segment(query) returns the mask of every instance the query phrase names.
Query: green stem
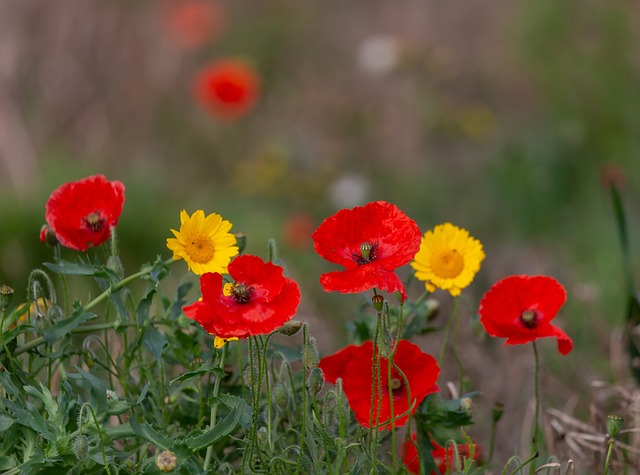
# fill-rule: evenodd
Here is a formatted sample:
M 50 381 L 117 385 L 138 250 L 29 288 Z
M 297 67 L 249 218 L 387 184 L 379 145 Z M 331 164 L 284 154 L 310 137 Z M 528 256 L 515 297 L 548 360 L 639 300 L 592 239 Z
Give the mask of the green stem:
M 267 348 L 269 340 L 271 335 L 268 335 L 263 343 L 262 362 L 265 368 L 265 387 L 267 398 L 267 438 L 269 450 L 273 452 L 272 439 L 272 426 L 272 406 L 270 384 L 269 371 L 267 363 Z M 260 337 L 261 341 L 263 339 Z
M 454 300 L 450 310 L 445 330 L 444 340 L 442 346 L 438 361 L 438 366 L 442 368 L 442 365 L 449 337 L 449 335 L 453 321 L 453 312 L 456 311 L 458 304 L 458 298 L 454 298 Z
M 209 430 L 213 429 L 216 423 L 218 401 L 214 399 L 216 399 L 218 395 L 219 391 L 220 383 L 223 377 L 222 375 L 218 373 L 215 380 L 213 391 L 213 396 L 214 400 L 211 409 Z M 205 471 L 209 468 L 213 451 L 213 445 L 210 445 L 207 449 L 205 460 L 203 467 Z M 227 350 L 227 345 L 225 345 L 222 350 L 218 367 L 223 373 L 224 369 L 224 364 L 226 356 Z
M 537 441 L 539 429 L 539 360 L 539 356 L 535 340 L 532 341 L 535 358 L 534 389 L 535 406 L 534 415 L 534 426 L 531 445 L 532 462 L 529 471 L 530 475 L 534 475 L 536 468 L 535 459 L 538 455 L 537 446 Z
M 4 339 L 4 326 L 6 315 L 6 309 L 2 309 L 2 315 L 0 321 L 0 338 L 2 347 L 9 360 L 11 366 L 14 371 L 17 369 L 15 363 L 9 350 Z
M 491 462 L 493 454 L 496 434 L 497 422 L 496 420 L 493 420 L 491 429 L 489 446 L 488 453 L 488 457 L 487 464 L 489 465 Z
M 609 472 L 610 462 L 611 455 L 613 450 L 613 446 L 615 442 L 615 438 L 610 438 L 608 445 L 608 449 L 606 457 L 605 464 L 604 475 L 608 475 Z
M 111 473 L 107 462 L 103 438 L 102 434 L 102 430 L 96 416 L 94 411 L 91 406 L 87 406 L 90 411 L 98 433 L 103 462 L 107 475 L 111 475 Z

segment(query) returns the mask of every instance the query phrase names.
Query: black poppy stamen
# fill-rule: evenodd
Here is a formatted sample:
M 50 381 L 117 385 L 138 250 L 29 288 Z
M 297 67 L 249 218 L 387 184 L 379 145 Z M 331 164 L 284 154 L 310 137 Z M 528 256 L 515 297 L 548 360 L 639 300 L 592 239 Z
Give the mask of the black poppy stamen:
M 538 312 L 529 309 L 529 310 L 524 311 L 520 317 L 522 323 L 527 329 L 532 329 L 536 327 L 539 319 Z
M 253 287 L 248 287 L 243 283 L 239 283 L 234 286 L 232 293 L 237 302 L 244 304 L 249 302 L 253 293 Z
M 102 230 L 106 222 L 106 218 L 102 217 L 100 212 L 93 212 L 86 216 L 84 219 L 86 225 L 91 231 L 96 232 Z

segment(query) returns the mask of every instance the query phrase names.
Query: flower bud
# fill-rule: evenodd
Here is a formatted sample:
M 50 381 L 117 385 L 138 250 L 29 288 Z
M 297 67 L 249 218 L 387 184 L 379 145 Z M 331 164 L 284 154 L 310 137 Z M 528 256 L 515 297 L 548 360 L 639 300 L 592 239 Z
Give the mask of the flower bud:
M 288 392 L 282 384 L 277 384 L 273 390 L 273 399 L 277 407 L 283 410 L 287 409 L 289 404 L 289 396 Z
M 310 370 L 318 367 L 319 359 L 315 337 L 311 337 L 308 342 L 303 345 L 303 353 L 302 357 L 303 363 L 307 370 Z
M 0 285 L 0 311 L 6 311 L 11 303 L 14 291 L 14 289 L 8 286 L 3 284 L 4 285 Z
M 460 399 L 460 406 L 462 410 L 466 413 L 470 415 L 472 415 L 473 411 L 473 402 L 471 398 L 467 397 L 464 397 Z
M 242 253 L 246 247 L 247 239 L 245 233 L 241 232 L 235 232 L 234 235 L 236 239 L 236 244 L 238 248 L 238 254 Z
M 279 329 L 277 331 L 282 334 L 288 336 L 292 336 L 299 332 L 303 325 L 303 322 L 295 320 L 291 320 Z
M 118 400 L 118 396 L 116 392 L 112 390 L 108 389 L 106 389 L 106 399 L 109 400 Z
M 75 456 L 77 460 L 82 461 L 86 458 L 88 454 L 88 450 L 89 446 L 88 439 L 85 435 L 80 435 L 75 438 L 73 445 L 73 451 Z
M 49 226 L 48 224 L 44 224 L 41 228 L 40 233 L 40 239 L 42 243 L 52 247 L 57 246 L 58 242 L 57 238 L 54 232 Z
M 48 321 L 52 323 L 63 318 L 63 312 L 62 310 L 58 305 L 52 304 L 47 308 L 46 315 L 46 317 Z
M 382 311 L 384 304 L 385 298 L 381 295 L 377 294 L 372 297 L 372 303 L 376 311 L 379 313 Z
M 165 450 L 157 455 L 156 460 L 156 465 L 159 470 L 166 473 L 172 471 L 176 468 L 177 464 L 177 458 L 174 452 L 170 450 Z
M 492 419 L 494 423 L 497 423 L 501 418 L 503 414 L 504 410 L 504 406 L 501 402 L 496 402 L 493 407 L 492 410 Z
M 619 434 L 622 428 L 624 420 L 621 416 L 614 414 L 607 416 L 607 424 L 606 422 L 607 432 L 608 436 L 613 439 Z
M 311 394 L 316 395 L 320 392 L 324 384 L 323 372 L 320 368 L 316 367 L 311 370 L 307 378 L 307 389 Z
M 254 370 L 257 373 L 257 369 L 253 369 L 253 370 L 252 372 L 252 367 L 248 366 L 244 369 L 243 374 L 243 378 L 245 385 L 251 387 L 253 384 L 253 373 Z

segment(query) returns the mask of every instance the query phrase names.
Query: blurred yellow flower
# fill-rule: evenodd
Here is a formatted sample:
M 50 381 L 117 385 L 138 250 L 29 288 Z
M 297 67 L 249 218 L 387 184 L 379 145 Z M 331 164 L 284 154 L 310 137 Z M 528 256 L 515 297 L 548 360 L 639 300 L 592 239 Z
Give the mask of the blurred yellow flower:
M 214 336 L 214 346 L 216 349 L 220 349 L 224 347 L 224 346 L 227 342 L 232 341 L 238 340 L 238 338 L 236 337 L 227 338 L 223 338 L 216 336 Z
M 423 237 L 419 251 L 411 264 L 412 268 L 416 270 L 415 277 L 425 282 L 426 289 L 432 292 L 437 288 L 448 290 L 452 296 L 459 296 L 462 289 L 469 285 L 479 270 L 481 263 L 485 257 L 481 243 L 469 235 L 469 232 L 450 223 L 445 223 L 435 227 L 433 231 L 428 231 Z
M 236 238 L 230 231 L 233 224 L 214 213 L 205 216 L 203 210 L 198 210 L 191 216 L 183 209 L 180 215 L 181 223 L 180 232 L 170 229 L 176 238 L 167 238 L 167 246 L 173 253 L 173 260 L 184 259 L 187 263 L 189 270 L 198 275 L 208 272 L 226 273 L 229 262 L 239 251 L 236 245 Z

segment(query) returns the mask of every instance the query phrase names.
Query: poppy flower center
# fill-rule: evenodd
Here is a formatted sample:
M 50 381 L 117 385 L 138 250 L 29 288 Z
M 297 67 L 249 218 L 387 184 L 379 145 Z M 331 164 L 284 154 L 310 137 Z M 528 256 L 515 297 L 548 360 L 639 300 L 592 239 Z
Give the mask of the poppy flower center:
M 434 274 L 441 278 L 455 278 L 461 273 L 464 268 L 464 258 L 456 249 L 447 249 L 435 255 L 431 263 Z
M 524 311 L 520 317 L 520 320 L 525 327 L 529 329 L 532 329 L 536 327 L 539 319 L 539 313 L 534 310 L 529 309 Z
M 99 211 L 91 213 L 84 218 L 84 222 L 85 226 L 89 228 L 91 231 L 96 232 L 102 230 L 105 225 L 106 221 Z
M 214 246 L 212 241 L 208 236 L 200 234 L 193 234 L 187 242 L 185 246 L 186 251 L 191 260 L 194 262 L 202 264 L 208 263 L 213 258 L 214 252 Z
M 235 102 L 239 102 L 243 97 L 244 92 L 242 87 L 238 84 L 231 81 L 224 81 L 216 86 L 216 93 L 222 101 L 231 103 Z
M 248 286 L 244 283 L 238 283 L 236 284 L 226 284 L 223 290 L 223 294 L 227 296 L 233 296 L 235 300 L 239 303 L 243 304 L 248 303 L 251 299 L 253 292 L 253 288 Z
M 360 254 L 354 253 L 352 256 L 355 262 L 359 265 L 361 265 L 369 263 L 376 259 L 378 246 L 377 243 L 373 243 L 367 242 L 360 244 Z

